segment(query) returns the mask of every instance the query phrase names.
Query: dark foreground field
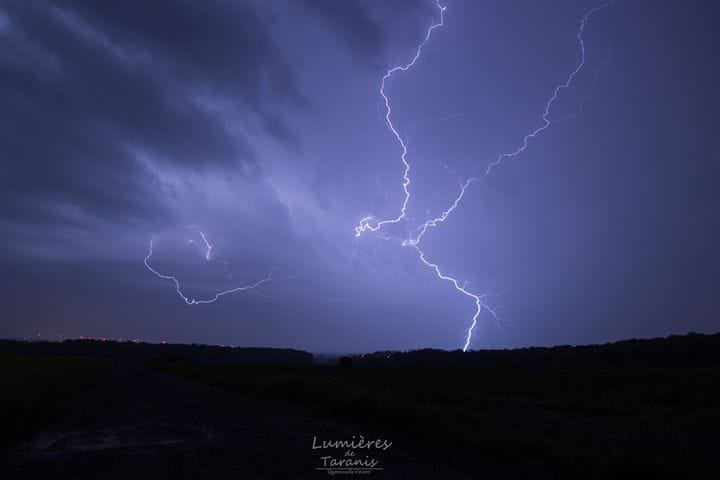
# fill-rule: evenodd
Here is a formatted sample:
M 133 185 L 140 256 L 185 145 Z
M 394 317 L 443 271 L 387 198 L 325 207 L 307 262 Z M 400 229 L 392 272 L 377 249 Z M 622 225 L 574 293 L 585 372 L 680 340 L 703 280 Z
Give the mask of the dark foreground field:
M 590 475 L 609 478 L 621 474 L 630 474 L 677 478 L 699 477 L 720 471 L 716 454 L 720 449 L 720 367 L 572 367 L 442 368 L 420 367 L 337 368 L 333 367 L 255 368 L 209 366 L 178 362 L 156 363 L 157 368 L 223 388 L 283 404 L 301 405 L 318 414 L 329 415 L 382 433 L 385 438 L 413 437 L 422 445 L 454 452 L 457 469 L 465 467 L 470 471 L 492 471 L 510 476 L 530 469 L 535 477 L 559 475 L 585 478 Z
M 470 463 L 454 457 L 433 443 L 418 442 L 318 414 L 309 413 L 291 403 L 262 401 L 256 397 L 216 388 L 140 365 L 121 361 L 109 372 L 107 377 L 64 415 L 52 422 L 32 438 L 5 451 L 0 479 L 226 479 L 327 478 L 321 457 L 328 454 L 312 450 L 313 441 L 347 439 L 363 434 L 369 439 L 381 435 L 394 443 L 389 450 L 371 454 L 381 460 L 382 470 L 373 470 L 373 478 L 471 478 Z M 526 469 L 498 467 L 518 474 Z
M 35 355 L 0 354 L 2 397 L 2 479 L 54 479 L 327 478 L 330 460 L 378 460 L 373 470 L 341 470 L 344 475 L 378 478 L 668 478 L 715 478 L 720 466 L 720 365 L 702 360 L 669 364 L 631 364 L 466 366 L 401 366 L 227 365 L 160 356 L 143 359 L 122 355 L 112 358 Z M 393 442 L 389 448 L 315 448 L 324 441 L 361 439 Z

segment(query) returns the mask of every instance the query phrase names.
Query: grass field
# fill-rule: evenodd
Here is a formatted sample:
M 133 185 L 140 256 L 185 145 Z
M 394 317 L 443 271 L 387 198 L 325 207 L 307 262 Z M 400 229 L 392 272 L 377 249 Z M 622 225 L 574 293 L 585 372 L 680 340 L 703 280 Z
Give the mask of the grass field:
M 61 414 L 74 404 L 89 388 L 96 384 L 105 376 L 112 364 L 112 360 L 90 358 L 55 356 L 0 354 L 0 426 L 0 449 L 20 441 L 27 439 L 55 417 Z
M 457 448 L 491 461 L 520 461 L 567 473 L 626 474 L 635 472 L 658 477 L 701 476 L 720 466 L 714 454 L 720 446 L 720 368 L 689 366 L 647 367 L 406 368 L 384 367 L 297 367 L 291 368 L 214 366 L 175 361 L 153 364 L 162 370 L 261 398 L 296 404 L 375 430 L 406 434 L 452 448 Z

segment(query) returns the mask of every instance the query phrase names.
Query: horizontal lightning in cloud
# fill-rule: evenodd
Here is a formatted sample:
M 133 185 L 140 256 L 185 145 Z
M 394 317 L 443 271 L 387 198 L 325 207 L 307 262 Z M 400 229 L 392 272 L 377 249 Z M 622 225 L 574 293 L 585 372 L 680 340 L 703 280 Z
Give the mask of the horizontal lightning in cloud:
M 267 282 L 278 280 L 281 273 L 279 267 L 273 267 L 266 277 L 260 279 L 253 283 L 217 292 L 212 297 L 205 299 L 199 299 L 191 298 L 184 294 L 182 290 L 180 281 L 174 276 L 161 273 L 151 266 L 149 262 L 152 256 L 156 238 L 154 235 L 150 241 L 148 254 L 144 259 L 144 263 L 147 269 L 161 279 L 170 280 L 175 284 L 177 295 L 188 305 L 196 305 L 213 303 L 223 296 L 240 292 L 246 292 L 252 294 L 264 295 L 256 290 Z M 209 262 L 213 248 L 204 232 L 197 225 L 190 225 L 181 227 L 184 228 L 195 229 L 205 244 L 205 259 Z M 223 261 L 224 268 L 227 269 L 227 264 Z

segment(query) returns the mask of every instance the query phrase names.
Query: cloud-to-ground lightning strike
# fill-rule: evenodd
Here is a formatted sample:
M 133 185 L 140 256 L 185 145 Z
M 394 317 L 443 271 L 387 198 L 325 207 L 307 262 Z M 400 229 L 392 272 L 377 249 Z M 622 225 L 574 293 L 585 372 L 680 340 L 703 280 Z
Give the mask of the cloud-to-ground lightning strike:
M 469 291 L 465 282 L 461 285 L 458 280 L 444 273 L 437 264 L 427 259 L 425 253 L 420 247 L 420 240 L 429 229 L 439 226 L 448 218 L 461 202 L 468 188 L 473 184 L 485 179 L 491 171 L 505 160 L 518 156 L 528 148 L 528 143 L 553 123 L 578 116 L 582 111 L 583 104 L 592 91 L 581 99 L 577 113 L 569 117 L 557 120 L 550 119 L 550 112 L 561 91 L 567 88 L 584 66 L 586 61 L 585 42 L 583 36 L 587 22 L 592 15 L 612 5 L 615 0 L 611 0 L 603 4 L 598 4 L 587 12 L 582 18 L 576 35 L 580 49 L 580 61 L 564 81 L 553 90 L 553 94 L 546 103 L 540 126 L 532 131 L 524 137 L 519 147 L 512 152 L 502 153 L 492 162 L 488 164 L 483 174 L 478 177 L 472 177 L 460 183 L 459 193 L 453 202 L 440 216 L 428 220 L 413 230 L 407 238 L 403 239 L 378 235 L 381 239 L 398 241 L 402 246 L 414 248 L 418 253 L 421 262 L 433 271 L 439 279 L 449 282 L 457 291 L 473 300 L 476 306 L 471 323 L 466 333 L 463 351 L 468 350 L 479 316 L 483 310 L 487 310 L 502 330 L 502 325 L 495 309 L 485 301 L 489 294 L 475 294 Z M 400 144 L 402 151 L 401 158 L 404 168 L 402 187 L 405 196 L 399 214 L 396 218 L 375 221 L 372 225 L 374 217 L 370 216 L 361 219 L 355 229 L 355 236 L 358 237 L 367 231 L 377 233 L 385 225 L 398 223 L 407 220 L 406 214 L 407 206 L 410 200 L 410 165 L 407 159 L 408 150 L 406 142 L 398 132 L 391 120 L 391 109 L 389 100 L 385 92 L 386 81 L 396 72 L 409 70 L 419 59 L 423 48 L 428 42 L 433 30 L 444 25 L 444 14 L 447 7 L 441 5 L 438 0 L 436 5 L 440 13 L 440 20 L 429 27 L 412 60 L 406 65 L 394 67 L 386 72 L 382 79 L 379 93 L 385 103 L 385 124 Z M 599 70 L 609 61 L 609 57 L 593 75 L 593 86 Z
M 251 284 L 236 287 L 216 293 L 211 297 L 207 299 L 200 299 L 190 298 L 182 292 L 180 281 L 174 276 L 161 273 L 152 267 L 149 262 L 153 254 L 153 249 L 156 238 L 154 235 L 150 241 L 148 254 L 144 259 L 144 263 L 147 269 L 160 278 L 173 281 L 176 287 L 176 291 L 179 297 L 188 305 L 210 304 L 216 301 L 221 297 L 226 295 L 243 291 L 245 292 L 252 293 L 260 286 L 275 279 L 275 275 L 281 272 L 278 267 L 274 267 L 266 277 L 262 278 Z M 213 247 L 209 242 L 205 233 L 197 225 L 188 225 L 181 228 L 190 228 L 196 230 L 205 244 L 206 249 L 205 258 L 208 262 L 210 260 Z

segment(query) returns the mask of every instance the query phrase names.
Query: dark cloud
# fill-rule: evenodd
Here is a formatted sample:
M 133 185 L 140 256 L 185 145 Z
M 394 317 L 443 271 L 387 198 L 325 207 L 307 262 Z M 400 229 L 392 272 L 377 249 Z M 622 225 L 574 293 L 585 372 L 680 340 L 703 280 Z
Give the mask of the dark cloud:
M 366 63 L 375 67 L 383 64 L 383 56 L 388 49 L 388 43 L 399 43 L 403 49 L 417 42 L 417 38 L 424 33 L 427 21 L 437 15 L 437 11 L 432 2 L 421 0 L 398 2 L 352 0 L 341 1 L 303 0 L 303 5 L 310 11 L 320 16 L 339 34 L 341 39 L 352 52 Z
M 275 111 L 278 106 L 303 104 L 292 72 L 274 46 L 268 22 L 253 6 L 230 2 L 172 2 L 172 9 L 167 2 L 74 1 L 66 2 L 11 2 L 3 6 L 0 52 L 0 102 L 4 106 L 0 124 L 0 164 L 2 168 L 0 214 L 12 224 L 66 222 L 68 218 L 57 213 L 64 208 L 80 210 L 84 214 L 109 220 L 131 217 L 154 218 L 167 215 L 155 176 L 148 168 L 147 160 L 188 169 L 209 168 L 239 169 L 256 163 L 254 152 L 240 131 L 230 132 L 215 104 L 232 111 L 235 118 L 260 118 L 259 128 L 285 142 L 293 142 L 291 130 Z
M 373 57 L 382 51 L 386 42 L 386 33 L 382 26 L 371 15 L 372 11 L 366 2 L 351 0 L 343 2 L 324 2 L 320 0 L 304 0 L 304 4 L 313 12 L 323 17 L 340 34 L 347 45 L 361 55 Z

